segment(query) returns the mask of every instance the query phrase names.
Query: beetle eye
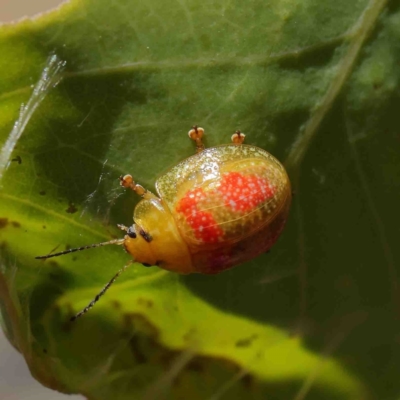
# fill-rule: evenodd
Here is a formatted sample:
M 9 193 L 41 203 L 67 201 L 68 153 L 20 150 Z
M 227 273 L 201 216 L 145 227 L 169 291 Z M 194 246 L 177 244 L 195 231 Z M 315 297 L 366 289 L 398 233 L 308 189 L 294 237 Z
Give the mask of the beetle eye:
M 142 229 L 140 229 L 140 232 L 139 232 L 144 239 L 149 243 L 153 240 L 152 236 L 147 232 L 146 232 Z
M 137 236 L 134 225 L 132 225 L 132 226 L 128 228 L 127 233 L 127 235 L 131 238 L 136 238 Z

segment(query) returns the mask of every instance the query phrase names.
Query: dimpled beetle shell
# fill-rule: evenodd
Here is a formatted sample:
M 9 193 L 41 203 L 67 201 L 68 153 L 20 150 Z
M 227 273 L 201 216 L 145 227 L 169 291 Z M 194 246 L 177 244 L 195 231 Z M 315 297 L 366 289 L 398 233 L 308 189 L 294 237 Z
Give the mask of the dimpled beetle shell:
M 198 153 L 181 162 L 157 180 L 156 185 L 159 198 L 153 195 L 145 197 L 137 206 L 134 212 L 135 230 L 151 234 L 151 240 L 146 240 L 145 235 L 137 235 L 134 239 L 126 234 L 123 245 L 136 261 L 181 273 L 196 273 L 215 274 L 251 259 L 269 250 L 281 233 L 287 218 L 291 201 L 291 192 L 290 181 L 284 168 L 279 161 L 266 151 L 254 146 L 242 144 L 242 139 L 239 144 L 228 144 L 205 149 L 202 145 L 198 146 Z

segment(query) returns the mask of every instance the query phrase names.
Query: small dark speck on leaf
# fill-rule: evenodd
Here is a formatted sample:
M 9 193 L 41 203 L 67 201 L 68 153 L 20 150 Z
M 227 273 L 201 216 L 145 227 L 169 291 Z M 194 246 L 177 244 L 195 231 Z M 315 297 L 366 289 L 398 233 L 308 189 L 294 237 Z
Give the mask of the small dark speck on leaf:
M 47 349 L 44 348 L 43 351 L 44 354 L 47 354 L 48 353 Z
M 46 195 L 46 191 L 43 190 L 38 193 L 42 196 Z
M 111 302 L 112 306 L 112 307 L 118 310 L 119 309 L 121 309 L 121 303 L 118 301 L 115 300 Z
M 16 228 L 20 228 L 21 226 L 21 224 L 19 222 L 15 221 L 11 221 L 12 226 Z
M 46 229 L 46 226 L 44 225 L 41 227 L 44 229 Z
M 194 330 L 192 329 L 190 330 L 184 334 L 182 338 L 183 338 L 184 342 L 185 341 L 191 340 L 192 336 L 193 338 Z
M 241 339 L 239 340 L 235 343 L 236 347 L 249 347 L 252 343 L 258 336 L 257 335 L 253 335 L 247 338 Z
M 20 164 L 22 163 L 22 160 L 20 156 L 18 155 L 10 161 L 14 162 L 18 162 L 16 163 Z
M 153 302 L 152 300 L 148 300 L 143 298 L 139 298 L 137 301 L 139 305 L 140 305 L 144 306 L 148 308 L 152 308 L 153 306 Z
M 75 207 L 74 203 L 71 202 L 69 205 L 69 206 L 66 210 L 66 212 L 72 214 L 77 212 L 79 210 Z
M 8 224 L 8 218 L 0 218 L 0 229 L 3 228 L 5 228 Z

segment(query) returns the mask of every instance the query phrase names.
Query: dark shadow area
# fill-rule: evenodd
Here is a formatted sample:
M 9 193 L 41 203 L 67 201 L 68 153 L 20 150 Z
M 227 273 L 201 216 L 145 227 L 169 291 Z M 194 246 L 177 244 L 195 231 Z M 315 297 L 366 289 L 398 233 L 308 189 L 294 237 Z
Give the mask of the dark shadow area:
M 123 74 L 112 76 L 68 77 L 58 86 L 58 92 L 82 117 L 69 119 L 70 123 L 65 125 L 65 118 L 49 117 L 46 122 L 46 140 L 40 148 L 40 153 L 35 158 L 44 177 L 59 186 L 59 195 L 66 198 L 72 202 L 81 203 L 87 195 L 96 189 L 99 178 L 103 172 L 103 166 L 110 143 L 113 130 L 113 126 L 120 115 L 122 108 L 128 103 L 146 103 L 147 98 L 143 91 L 134 87 L 135 76 L 128 78 Z M 139 79 L 143 82 L 145 78 L 142 73 Z

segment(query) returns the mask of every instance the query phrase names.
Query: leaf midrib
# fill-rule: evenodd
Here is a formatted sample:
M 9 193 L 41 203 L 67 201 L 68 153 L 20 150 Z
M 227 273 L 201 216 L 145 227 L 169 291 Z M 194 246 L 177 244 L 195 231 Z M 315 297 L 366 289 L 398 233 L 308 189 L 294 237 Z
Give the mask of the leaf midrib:
M 371 0 L 365 10 L 349 32 L 351 33 L 348 50 L 340 61 L 338 71 L 336 75 L 333 79 L 320 103 L 314 110 L 305 126 L 304 131 L 300 132 L 292 147 L 290 152 L 284 163 L 288 169 L 295 171 L 299 174 L 300 165 L 306 153 L 309 146 L 325 116 L 326 116 L 353 70 L 361 50 L 362 46 L 373 29 L 383 9 L 386 5 L 388 0 Z

